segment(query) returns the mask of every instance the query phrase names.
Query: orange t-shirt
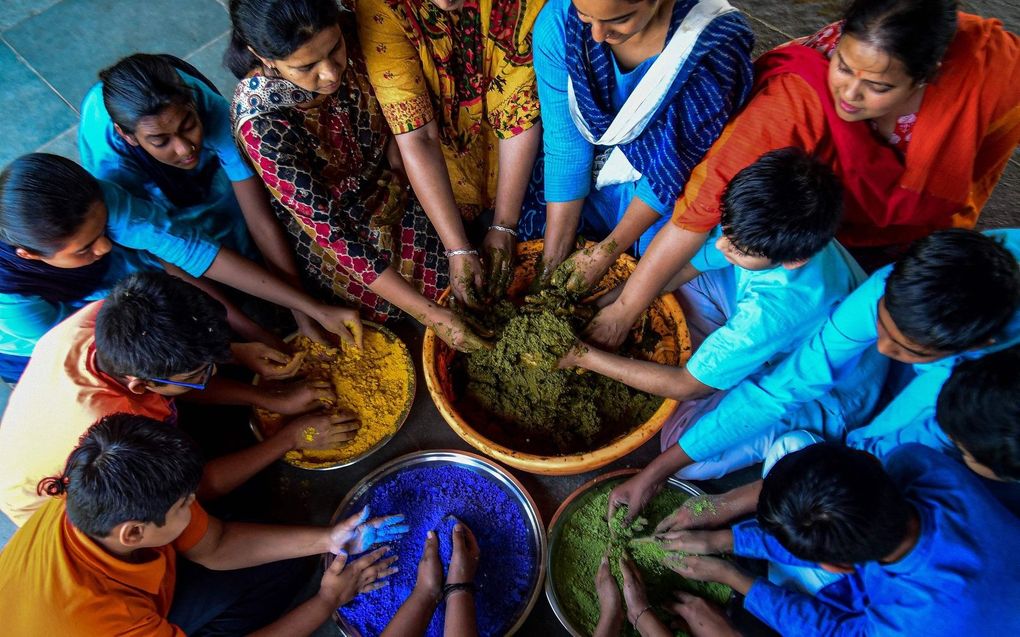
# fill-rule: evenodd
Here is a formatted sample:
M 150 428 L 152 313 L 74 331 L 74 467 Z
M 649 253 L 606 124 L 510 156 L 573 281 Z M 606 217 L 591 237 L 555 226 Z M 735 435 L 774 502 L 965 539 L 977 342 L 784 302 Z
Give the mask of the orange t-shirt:
M 20 636 L 87 637 L 112 636 L 183 637 L 184 632 L 166 620 L 173 596 L 176 576 L 176 553 L 190 551 L 202 538 L 208 529 L 208 515 L 196 501 L 191 506 L 191 522 L 173 544 L 151 549 L 151 558 L 141 563 L 127 562 L 108 553 L 97 543 L 70 524 L 65 514 L 64 498 L 50 498 L 12 538 L 0 555 L 0 613 L 3 634 Z
M 167 398 L 151 392 L 136 395 L 95 366 L 95 319 L 103 301 L 97 301 L 86 306 L 56 326 L 39 340 L 24 374 L 14 390 L 0 426 L 0 508 L 20 527 L 47 499 L 37 494 L 36 487 L 40 480 L 61 473 L 70 452 L 76 447 L 81 436 L 101 417 L 122 412 L 146 416 L 165 422 L 173 413 L 173 405 Z

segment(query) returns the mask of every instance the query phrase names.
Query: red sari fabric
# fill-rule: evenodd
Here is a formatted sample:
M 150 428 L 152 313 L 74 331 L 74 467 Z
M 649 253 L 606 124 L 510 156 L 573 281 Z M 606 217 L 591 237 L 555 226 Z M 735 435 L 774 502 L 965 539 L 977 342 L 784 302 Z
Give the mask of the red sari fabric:
M 705 232 L 719 222 L 719 202 L 726 185 L 736 173 L 770 150 L 787 146 L 799 146 L 830 165 L 843 182 L 846 192 L 845 219 L 837 237 L 850 248 L 901 246 L 943 227 L 972 227 L 1020 138 L 1020 39 L 1002 29 L 1000 22 L 960 13 L 958 32 L 943 60 L 938 77 L 927 88 L 904 156 L 879 137 L 866 122 L 845 122 L 837 117 L 826 80 L 828 61 L 823 53 L 799 44 L 787 44 L 763 55 L 757 62 L 755 92 L 745 109 L 732 121 L 691 178 L 675 210 L 673 222 L 686 230 Z

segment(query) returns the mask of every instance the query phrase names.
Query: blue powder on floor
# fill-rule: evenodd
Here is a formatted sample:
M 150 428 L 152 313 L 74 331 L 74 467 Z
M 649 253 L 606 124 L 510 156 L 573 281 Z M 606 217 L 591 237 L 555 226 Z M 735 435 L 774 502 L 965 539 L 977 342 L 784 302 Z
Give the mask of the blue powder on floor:
M 428 530 L 437 530 L 445 576 L 451 553 L 451 531 L 455 522 L 447 516 L 453 516 L 462 521 L 474 532 L 479 545 L 481 556 L 475 580 L 476 611 L 479 633 L 483 637 L 503 636 L 523 611 L 537 572 L 538 548 L 529 535 L 524 510 L 501 485 L 471 470 L 454 465 L 409 468 L 387 477 L 350 505 L 343 515 L 349 516 L 367 504 L 373 517 L 401 513 L 410 527 L 409 532 L 391 546 L 399 556 L 400 571 L 389 578 L 389 586 L 359 596 L 339 611 L 365 637 L 378 636 L 413 589 Z M 425 635 L 439 637 L 443 632 L 444 606 L 440 604 Z

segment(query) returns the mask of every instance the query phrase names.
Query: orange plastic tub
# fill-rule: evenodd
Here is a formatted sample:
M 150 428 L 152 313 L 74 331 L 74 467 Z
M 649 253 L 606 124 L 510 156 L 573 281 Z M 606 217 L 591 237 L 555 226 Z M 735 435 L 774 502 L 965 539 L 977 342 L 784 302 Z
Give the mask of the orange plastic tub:
M 482 435 L 456 408 L 457 389 L 451 381 L 450 364 L 459 354 L 439 338 L 431 328 L 425 332 L 423 348 L 423 366 L 426 385 L 437 408 L 451 428 L 465 441 L 479 451 L 510 466 L 533 473 L 552 475 L 570 475 L 597 469 L 635 450 L 657 433 L 679 403 L 668 398 L 648 420 L 599 449 L 570 455 L 540 455 L 519 451 L 498 443 Z M 658 297 L 632 331 L 635 339 L 649 326 L 660 338 L 648 359 L 664 364 L 679 365 L 689 358 L 691 350 L 689 334 L 681 308 L 672 293 Z M 514 276 L 508 292 L 510 299 L 521 296 L 535 277 L 537 263 L 542 251 L 542 239 L 518 244 Z M 594 300 L 626 279 L 636 266 L 635 258 L 623 254 L 600 283 L 595 294 L 588 300 Z M 439 299 L 443 304 L 451 291 L 447 290 Z

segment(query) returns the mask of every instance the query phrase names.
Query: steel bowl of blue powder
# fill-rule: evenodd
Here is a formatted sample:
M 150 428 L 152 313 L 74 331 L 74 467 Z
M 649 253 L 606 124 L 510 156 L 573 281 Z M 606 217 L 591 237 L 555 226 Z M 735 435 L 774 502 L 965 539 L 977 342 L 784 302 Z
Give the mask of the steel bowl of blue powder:
M 436 530 L 445 569 L 451 551 L 450 522 L 453 517 L 464 522 L 475 534 L 481 554 L 475 581 L 476 615 L 480 637 L 495 637 L 514 634 L 524 623 L 539 597 L 544 580 L 547 548 L 544 528 L 535 503 L 522 485 L 505 470 L 483 457 L 459 451 L 445 450 L 411 453 L 383 465 L 362 479 L 340 504 L 333 519 L 341 521 L 368 505 L 372 516 L 403 514 L 411 530 L 391 546 L 400 559 L 401 569 L 389 578 L 387 586 L 358 596 L 337 611 L 337 624 L 347 637 L 373 637 L 380 635 L 414 587 L 417 569 L 428 531 Z M 443 633 L 444 608 L 441 604 L 432 618 L 425 636 L 440 637 Z

